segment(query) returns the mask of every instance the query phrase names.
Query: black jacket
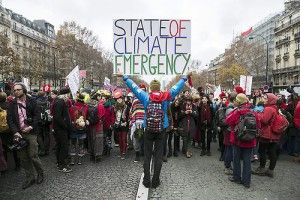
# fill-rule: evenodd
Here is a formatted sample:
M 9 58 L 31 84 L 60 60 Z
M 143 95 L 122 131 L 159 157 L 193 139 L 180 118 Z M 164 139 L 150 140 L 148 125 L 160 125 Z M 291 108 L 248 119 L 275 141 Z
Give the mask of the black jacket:
M 183 129 L 185 133 L 186 132 L 189 132 L 193 133 L 195 132 L 197 127 L 196 124 L 198 117 L 198 111 L 195 105 L 192 105 L 192 113 L 188 114 L 185 113 L 186 109 L 186 105 L 185 102 L 181 108 L 181 111 L 179 113 L 179 127 Z
M 64 100 L 60 98 L 56 98 L 54 102 L 53 109 L 53 129 L 56 131 L 64 130 L 70 132 L 72 128 L 71 123 L 69 112 L 69 109 L 67 104 Z
M 33 127 L 33 130 L 29 133 L 36 134 L 38 133 L 38 123 L 40 115 L 40 113 L 35 100 L 32 97 L 26 96 L 26 114 L 28 123 L 26 124 Z M 19 120 L 18 108 L 17 99 L 15 99 L 9 104 L 8 111 L 8 124 L 13 134 L 17 133 L 18 131 L 21 135 L 22 132 L 21 131 Z

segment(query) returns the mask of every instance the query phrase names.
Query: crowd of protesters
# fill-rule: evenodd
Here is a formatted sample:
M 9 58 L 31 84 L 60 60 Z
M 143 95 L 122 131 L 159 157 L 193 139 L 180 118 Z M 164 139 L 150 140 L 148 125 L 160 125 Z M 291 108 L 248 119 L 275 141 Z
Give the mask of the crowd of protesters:
M 22 188 L 26 189 L 35 183 L 40 184 L 44 181 L 44 170 L 39 157 L 48 156 L 53 147 L 55 151 L 57 170 L 66 173 L 72 172 L 72 165 L 82 165 L 87 160 L 83 158 L 89 155 L 91 161 L 97 163 L 109 155 L 113 146 L 119 147 L 119 156 L 122 160 L 126 159 L 129 150 L 133 150 L 135 155 L 134 162 L 139 162 L 143 156 L 144 164 L 144 186 L 156 188 L 160 185 L 160 174 L 162 163 L 167 161 L 171 156 L 178 157 L 181 153 L 189 159 L 196 154 L 203 156 L 212 156 L 211 143 L 218 140 L 219 160 L 224 162 L 224 173 L 230 175 L 229 180 L 249 188 L 252 174 L 273 177 L 279 153 L 285 152 L 299 160 L 300 150 L 300 96 L 290 88 L 290 96 L 286 97 L 279 94 L 265 93 L 258 89 L 253 91 L 253 95 L 249 96 L 245 95 L 243 89 L 237 85 L 232 92 L 223 91 L 220 95 L 215 97 L 213 93 L 207 93 L 200 87 L 196 89 L 187 86 L 186 81 L 192 79 L 189 75 L 183 77 L 171 88 L 167 91 L 161 91 L 160 81 L 154 80 L 150 83 L 149 88 L 144 84 L 136 85 L 128 76 L 121 76 L 130 90 L 116 89 L 114 91 L 100 90 L 94 92 L 80 91 L 72 99 L 70 89 L 66 87 L 49 92 L 37 91 L 28 91 L 23 83 L 15 83 L 11 91 L 0 92 L 0 170 L 3 175 L 7 169 L 8 154 L 13 155 L 16 171 L 22 167 L 25 171 L 26 178 Z M 154 172 L 152 181 L 150 177 L 150 162 L 153 154 Z M 251 170 L 251 162 L 259 162 L 259 167 Z M 284 120 L 281 126 L 273 125 L 279 120 Z M 50 144 L 53 137 L 56 145 Z M 256 126 L 250 130 L 251 123 Z M 246 131 L 250 135 L 243 135 Z M 269 166 L 265 166 L 269 159 Z

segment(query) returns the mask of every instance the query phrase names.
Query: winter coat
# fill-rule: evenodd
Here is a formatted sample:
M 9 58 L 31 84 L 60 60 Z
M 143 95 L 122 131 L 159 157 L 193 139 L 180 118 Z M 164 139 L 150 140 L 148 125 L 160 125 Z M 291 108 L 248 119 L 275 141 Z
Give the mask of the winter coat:
M 74 129 L 76 130 L 76 120 L 78 119 L 78 115 L 80 112 L 86 121 L 88 118 L 88 105 L 84 103 L 80 102 L 75 102 L 75 104 L 69 108 L 70 118 Z
M 193 133 L 195 132 L 197 127 L 196 124 L 198 117 L 198 112 L 195 105 L 192 105 L 192 113 L 187 114 L 184 112 L 188 109 L 186 109 L 186 104 L 183 104 L 183 105 L 180 112 L 179 113 L 179 128 L 183 129 L 184 133 L 189 133 L 187 132 Z
M 157 91 L 152 91 L 150 94 L 144 91 L 137 86 L 132 80 L 127 77 L 129 76 L 124 75 L 123 78 L 126 84 L 138 99 L 140 100 L 144 107 L 146 112 L 148 106 L 150 102 L 150 101 L 162 103 L 162 108 L 164 112 L 164 118 L 163 125 L 165 129 L 169 126 L 168 115 L 167 113 L 168 107 L 171 101 L 177 96 L 184 86 L 187 79 L 187 77 L 184 77 L 179 80 L 171 89 L 165 92 Z M 143 126 L 146 127 L 146 114 Z
M 299 129 L 300 127 L 300 101 L 299 101 L 296 106 L 294 113 L 294 118 L 293 123 L 294 121 L 294 126 Z
M 58 97 L 54 100 L 53 107 L 53 112 L 52 110 L 53 116 L 53 129 L 56 131 L 54 132 L 61 131 L 66 131 L 70 132 L 72 128 L 71 123 L 68 105 L 64 99 L 60 97 Z
M 199 119 L 197 120 L 200 120 L 200 127 L 204 125 L 208 126 L 206 127 L 210 127 L 212 126 L 213 118 L 213 109 L 210 104 L 205 104 L 205 105 L 201 103 L 199 109 Z M 205 122 L 206 120 L 206 124 Z
M 109 103 L 108 102 L 104 104 L 103 104 L 105 113 L 104 111 L 103 122 L 103 126 L 104 130 L 106 130 L 110 129 L 113 125 L 115 121 L 114 110 L 113 106 Z
M 175 108 L 175 103 L 172 103 L 171 106 L 172 118 L 173 124 L 173 128 L 178 128 L 179 122 L 179 116 L 180 110 L 180 106 L 176 107 Z
M 251 108 L 250 110 L 251 105 L 249 104 L 244 104 L 239 107 L 235 109 L 226 117 L 225 122 L 226 123 L 231 127 L 231 131 L 233 131 L 229 134 L 232 134 L 233 132 L 234 139 L 233 144 L 238 146 L 242 148 L 252 148 L 256 146 L 256 138 L 255 138 L 248 142 L 244 142 L 239 140 L 236 136 L 236 134 L 234 131 L 235 127 L 238 125 L 241 116 L 251 112 Z
M 124 102 L 123 106 L 119 107 L 117 105 L 119 104 L 117 103 L 116 102 L 116 106 L 114 110 L 116 112 L 114 113 L 115 119 L 114 126 L 114 130 L 118 132 L 123 131 L 128 131 L 129 125 L 129 111 L 130 109 Z
M 223 142 L 224 145 L 231 145 L 230 140 L 230 138 L 231 134 L 230 136 L 231 129 L 230 127 L 226 127 L 226 128 L 223 132 L 224 137 Z M 226 108 L 225 117 L 226 115 L 225 120 L 226 118 L 234 109 L 234 105 L 231 103 L 230 102 Z
M 26 113 L 27 119 L 33 119 L 26 125 L 32 126 L 33 130 L 30 132 L 33 134 L 38 134 L 38 124 L 40 117 L 40 116 L 36 101 L 32 98 L 28 96 L 26 96 Z M 9 105 L 7 115 L 8 113 L 7 120 L 9 127 L 13 134 L 17 133 L 17 132 L 21 134 L 21 130 L 19 121 L 18 106 L 17 99 L 14 99 Z

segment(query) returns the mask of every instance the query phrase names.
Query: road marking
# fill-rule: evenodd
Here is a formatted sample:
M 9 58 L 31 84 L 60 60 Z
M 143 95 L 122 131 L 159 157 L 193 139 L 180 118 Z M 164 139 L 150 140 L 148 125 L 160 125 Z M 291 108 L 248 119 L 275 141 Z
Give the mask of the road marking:
M 136 197 L 136 200 L 147 200 L 149 195 L 149 188 L 146 188 L 143 184 L 144 173 L 142 173 L 140 180 L 140 181 Z M 151 158 L 150 167 L 150 173 L 152 170 L 152 160 Z

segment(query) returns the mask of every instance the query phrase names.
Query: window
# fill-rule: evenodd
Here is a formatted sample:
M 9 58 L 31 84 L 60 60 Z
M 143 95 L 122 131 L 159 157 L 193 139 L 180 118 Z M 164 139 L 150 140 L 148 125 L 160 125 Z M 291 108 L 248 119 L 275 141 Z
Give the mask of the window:
M 16 33 L 15 37 L 15 41 L 18 45 L 19 41 L 19 37 Z
M 285 45 L 284 48 L 284 53 L 288 53 L 289 51 L 289 45 Z
M 299 39 L 296 43 L 296 50 L 300 50 L 300 41 Z
M 284 60 L 283 67 L 286 68 L 288 63 L 286 60 Z
M 13 28 L 16 29 L 17 27 L 16 22 L 13 23 Z
M 296 58 L 295 60 L 295 64 L 296 66 L 300 66 L 300 58 Z
M 277 51 L 277 55 L 280 55 L 281 49 L 282 48 L 278 48 Z
M 276 69 L 280 69 L 280 62 L 277 62 L 276 65 Z

